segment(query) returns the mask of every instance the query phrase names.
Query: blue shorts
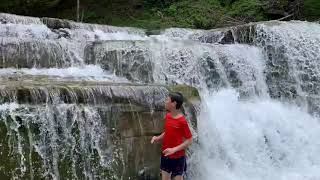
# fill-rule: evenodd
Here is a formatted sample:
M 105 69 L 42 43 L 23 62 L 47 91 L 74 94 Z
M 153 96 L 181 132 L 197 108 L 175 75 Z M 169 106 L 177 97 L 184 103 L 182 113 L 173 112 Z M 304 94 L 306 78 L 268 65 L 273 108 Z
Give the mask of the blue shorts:
M 187 166 L 186 161 L 186 157 L 184 156 L 180 158 L 174 159 L 168 157 L 162 156 L 161 157 L 160 169 L 169 173 L 171 173 L 171 177 L 174 177 L 180 175 L 182 176 L 186 170 Z

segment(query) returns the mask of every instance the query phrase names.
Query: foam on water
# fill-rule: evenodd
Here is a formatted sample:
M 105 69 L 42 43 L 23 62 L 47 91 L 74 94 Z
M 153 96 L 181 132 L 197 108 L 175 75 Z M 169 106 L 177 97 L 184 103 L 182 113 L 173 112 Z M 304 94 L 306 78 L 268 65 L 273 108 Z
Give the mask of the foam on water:
M 200 147 L 194 154 L 193 161 L 197 161 L 199 166 L 195 171 L 191 179 L 218 179 L 233 180 L 237 179 L 250 180 L 263 180 L 278 179 L 285 180 L 289 179 L 302 180 L 314 180 L 319 178 L 320 159 L 318 153 L 320 150 L 320 144 L 317 139 L 320 137 L 320 126 L 319 119 L 313 117 L 299 108 L 293 105 L 285 104 L 267 99 L 261 98 L 254 99 L 250 101 L 239 101 L 237 92 L 233 90 L 222 90 L 204 98 L 204 109 L 201 113 L 198 123 L 199 132 Z
M 30 69 L 26 68 L 16 69 L 12 68 L 0 69 L 0 76 L 21 76 L 25 75 L 42 76 L 46 76 L 54 78 L 58 78 L 61 80 L 65 79 L 68 80 L 72 79 L 77 80 L 94 80 L 98 81 L 119 82 L 129 82 L 128 80 L 122 77 L 119 77 L 110 72 L 103 70 L 100 66 L 94 65 L 87 65 L 79 67 L 59 68 L 52 68 L 46 69 L 32 68 Z

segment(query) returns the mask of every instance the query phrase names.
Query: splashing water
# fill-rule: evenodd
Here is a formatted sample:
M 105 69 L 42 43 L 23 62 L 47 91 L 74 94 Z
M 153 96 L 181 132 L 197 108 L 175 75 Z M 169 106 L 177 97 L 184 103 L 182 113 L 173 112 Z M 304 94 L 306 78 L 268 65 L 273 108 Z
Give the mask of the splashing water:
M 4 176 L 19 178 L 27 177 L 31 179 L 36 179 L 40 178 L 38 173 L 42 171 L 43 175 L 55 179 L 60 179 L 60 176 L 67 178 L 85 177 L 91 179 L 98 175 L 102 177 L 101 167 L 107 168 L 112 159 L 112 146 L 106 146 L 108 140 L 102 120 L 97 110 L 92 107 L 81 106 L 74 104 L 66 104 L 60 103 L 49 105 L 39 106 L 20 105 L 13 103 L 8 104 L 1 104 L 0 109 L 1 119 L 0 124 L 4 123 L 6 127 L 9 140 L 9 151 L 2 151 L 2 153 L 7 153 L 16 158 L 16 164 L 12 164 L 14 169 L 8 169 L 8 173 L 13 173 Z M 8 163 L 15 163 L 10 160 Z
M 206 109 L 200 114 L 198 125 L 200 146 L 193 155 L 192 160 L 198 163 L 198 169 L 192 170 L 192 179 L 223 179 L 230 180 L 241 179 L 245 180 L 292 179 L 299 180 L 303 179 L 308 180 L 314 180 L 319 178 L 320 159 L 317 154 L 320 150 L 320 143 L 316 140 L 320 135 L 320 125 L 318 120 L 294 105 L 286 104 L 263 98 L 259 98 L 248 101 L 243 101 L 239 100 L 239 94 L 234 90 L 222 90 L 205 98 L 205 105 Z
M 86 65 L 82 67 L 71 67 L 59 69 L 60 68 L 50 68 L 46 69 L 34 68 L 29 69 L 27 68 L 16 69 L 12 68 L 0 69 L 0 75 L 2 76 L 0 79 L 5 79 L 12 76 L 22 78 L 27 75 L 32 76 L 46 76 L 50 79 L 56 79 L 61 81 L 68 80 L 92 80 L 96 81 L 119 82 L 124 82 L 122 83 L 129 82 L 126 78 L 125 78 L 117 76 L 110 72 L 103 70 L 100 66 L 94 65 Z

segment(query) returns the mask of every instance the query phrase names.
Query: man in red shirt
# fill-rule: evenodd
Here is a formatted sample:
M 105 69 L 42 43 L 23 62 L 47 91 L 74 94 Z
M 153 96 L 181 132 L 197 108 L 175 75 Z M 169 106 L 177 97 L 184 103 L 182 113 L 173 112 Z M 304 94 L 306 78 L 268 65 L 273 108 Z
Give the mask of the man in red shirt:
M 176 92 L 174 93 L 170 93 L 165 103 L 165 107 L 168 112 L 165 118 L 165 124 L 164 131 L 161 135 L 152 137 L 151 143 L 159 141 L 163 139 L 161 160 L 160 169 L 161 167 L 162 180 L 168 180 L 172 177 L 176 180 L 183 180 L 183 174 L 186 170 L 186 160 L 185 149 L 192 144 L 192 135 L 187 122 L 184 116 L 180 110 L 182 106 L 183 102 L 183 97 L 181 93 Z

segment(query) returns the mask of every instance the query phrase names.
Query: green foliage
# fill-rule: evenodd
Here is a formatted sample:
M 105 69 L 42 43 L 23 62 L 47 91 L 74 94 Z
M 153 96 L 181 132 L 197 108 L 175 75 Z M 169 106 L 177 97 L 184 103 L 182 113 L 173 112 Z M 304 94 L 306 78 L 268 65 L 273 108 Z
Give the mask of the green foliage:
M 166 21 L 172 22 L 170 26 L 178 27 L 199 28 L 206 29 L 213 28 L 217 25 L 220 20 L 221 15 L 220 10 L 221 12 L 221 6 L 220 6 L 218 1 L 214 0 L 207 0 L 203 1 L 199 1 L 197 2 L 191 1 L 182 1 L 174 4 L 163 10 Z
M 227 6 L 231 6 L 234 1 L 235 3 L 235 0 L 219 0 L 220 4 L 224 7 Z
M 265 20 L 274 18 L 267 13 L 262 4 L 271 3 L 271 0 L 179 0 L 137 0 L 133 1 L 113 0 L 80 0 L 80 18 L 83 22 L 107 24 L 118 26 L 131 26 L 149 29 L 158 29 L 170 27 L 180 27 L 193 28 L 208 29 L 239 24 L 240 23 Z M 0 12 L 5 12 L 17 14 L 43 17 L 44 16 L 71 19 L 75 20 L 76 14 L 76 0 L 0 0 Z M 320 0 L 305 0 L 303 10 L 304 17 L 311 20 L 317 20 L 320 16 Z M 285 4 L 280 8 L 284 9 L 289 0 L 282 0 Z
M 61 1 L 62 0 L 31 0 L 27 1 L 21 0 L 2 0 L 0 3 L 0 11 L 11 12 L 15 12 L 21 14 L 35 14 L 32 12 L 42 12 L 50 8 L 52 8 L 58 5 Z
M 177 13 L 177 6 L 174 4 L 173 4 L 170 6 L 169 7 L 166 11 L 168 15 L 173 16 L 175 16 Z
M 303 12 L 304 16 L 308 19 L 313 20 L 319 20 L 320 18 L 320 0 L 306 0 L 304 1 Z
M 87 10 L 89 11 L 85 11 L 83 17 L 84 18 L 83 21 L 87 22 L 96 21 L 94 20 L 99 19 L 99 16 L 95 13 L 97 12 L 93 11 Z
M 245 20 L 246 21 L 258 21 L 265 20 L 262 9 L 262 5 L 260 1 L 258 0 L 239 0 L 235 2 L 234 2 L 231 7 L 228 11 L 228 13 L 230 16 L 240 18 Z
M 171 5 L 180 1 L 180 2 L 184 0 L 142 0 L 142 2 L 145 7 L 150 7 L 148 8 L 152 7 L 165 8 Z

